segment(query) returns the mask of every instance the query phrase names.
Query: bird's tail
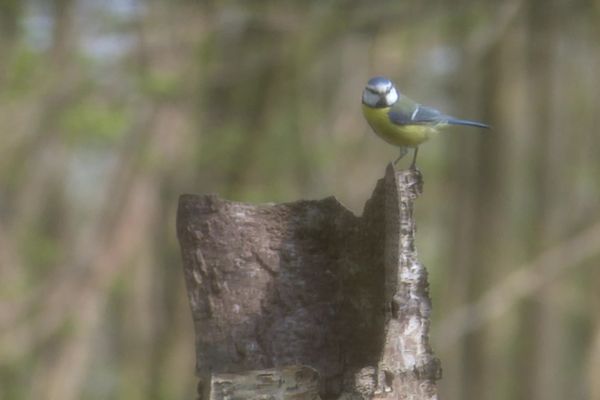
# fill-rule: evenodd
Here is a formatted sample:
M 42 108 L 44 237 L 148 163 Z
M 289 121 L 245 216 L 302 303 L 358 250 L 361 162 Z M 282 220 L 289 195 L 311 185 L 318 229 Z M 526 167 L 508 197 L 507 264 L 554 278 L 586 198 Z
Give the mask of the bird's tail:
M 460 125 L 476 127 L 488 129 L 492 128 L 489 125 L 482 123 L 474 121 L 458 119 L 450 117 L 449 119 L 448 117 L 447 123 L 451 125 Z

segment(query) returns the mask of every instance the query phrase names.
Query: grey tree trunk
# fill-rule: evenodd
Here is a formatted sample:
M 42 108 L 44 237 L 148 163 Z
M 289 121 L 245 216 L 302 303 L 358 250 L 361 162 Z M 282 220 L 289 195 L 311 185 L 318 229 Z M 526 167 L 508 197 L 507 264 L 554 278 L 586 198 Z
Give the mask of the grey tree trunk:
M 356 217 L 332 197 L 317 201 L 300 201 L 282 204 L 254 205 L 227 201 L 214 196 L 183 195 L 180 199 L 177 220 L 177 229 L 182 252 L 185 278 L 196 332 L 196 372 L 199 378 L 198 394 L 203 399 L 437 399 L 435 381 L 441 377 L 441 368 L 428 343 L 430 304 L 426 269 L 418 262 L 414 241 L 413 202 L 422 191 L 421 175 L 415 170 L 396 171 L 390 164 L 360 217 Z

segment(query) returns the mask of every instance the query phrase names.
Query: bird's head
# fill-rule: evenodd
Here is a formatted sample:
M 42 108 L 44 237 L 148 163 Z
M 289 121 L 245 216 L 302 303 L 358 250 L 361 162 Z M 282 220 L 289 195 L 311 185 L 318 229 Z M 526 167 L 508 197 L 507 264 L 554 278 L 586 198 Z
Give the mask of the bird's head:
M 374 77 L 369 80 L 362 94 L 362 103 L 371 108 L 382 108 L 389 107 L 395 103 L 398 99 L 398 94 L 392 82 L 388 79 L 384 77 Z

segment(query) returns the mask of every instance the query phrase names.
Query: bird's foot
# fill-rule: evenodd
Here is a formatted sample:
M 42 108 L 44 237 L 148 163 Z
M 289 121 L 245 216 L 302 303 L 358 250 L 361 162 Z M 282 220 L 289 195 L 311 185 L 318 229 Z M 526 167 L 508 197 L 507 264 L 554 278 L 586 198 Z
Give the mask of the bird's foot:
M 393 161 L 394 166 L 397 166 L 398 162 L 408 153 L 408 148 L 404 147 L 399 147 L 399 156 Z

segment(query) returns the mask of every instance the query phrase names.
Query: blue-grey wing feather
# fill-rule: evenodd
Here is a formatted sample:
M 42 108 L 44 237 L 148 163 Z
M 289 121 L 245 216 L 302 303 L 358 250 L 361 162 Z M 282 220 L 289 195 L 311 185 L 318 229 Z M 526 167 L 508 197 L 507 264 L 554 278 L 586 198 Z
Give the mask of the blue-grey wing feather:
M 413 110 L 390 110 L 389 117 L 392 122 L 399 125 L 418 124 L 427 124 L 438 123 L 446 121 L 449 118 L 436 109 L 420 105 L 418 105 Z
M 415 106 L 410 108 L 392 108 L 388 114 L 391 121 L 396 124 L 401 125 L 418 125 L 439 124 L 462 125 L 483 128 L 490 128 L 490 126 L 480 122 L 460 119 L 446 115 L 435 109 L 430 107 L 423 106 L 419 104 L 415 104 Z

